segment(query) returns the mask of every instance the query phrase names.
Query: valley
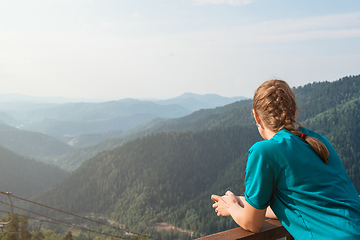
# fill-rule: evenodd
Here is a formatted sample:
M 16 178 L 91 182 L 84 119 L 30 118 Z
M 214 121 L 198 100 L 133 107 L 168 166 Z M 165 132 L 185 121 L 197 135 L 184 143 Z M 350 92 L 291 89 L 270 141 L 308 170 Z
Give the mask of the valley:
M 235 223 L 229 218 L 218 218 L 211 207 L 211 194 L 222 194 L 230 189 L 239 195 L 243 194 L 245 170 L 248 149 L 256 142 L 261 140 L 251 113 L 251 100 L 244 99 L 227 103 L 221 106 L 197 109 L 189 109 L 182 106 L 166 105 L 154 107 L 153 102 L 138 107 L 142 110 L 126 117 L 132 124 L 116 125 L 124 120 L 114 108 L 99 108 L 88 111 L 89 104 L 69 104 L 73 112 L 64 106 L 52 106 L 46 110 L 33 109 L 29 113 L 11 112 L 2 115 L 0 127 L 0 153 L 2 164 L 9 167 L 1 168 L 0 180 L 3 184 L 1 188 L 37 202 L 83 216 L 93 213 L 97 216 L 104 215 L 132 232 L 144 234 L 155 239 L 173 239 L 175 233 L 178 239 L 190 239 L 236 227 Z M 294 88 L 299 108 L 298 119 L 303 125 L 324 135 L 335 147 L 356 189 L 360 193 L 360 123 L 360 75 L 345 77 L 332 82 L 316 82 Z M 38 118 L 38 122 L 23 128 L 17 128 L 10 124 L 8 115 L 12 116 L 12 122 L 17 124 L 32 114 Z M 41 214 L 43 210 L 35 206 L 25 206 Z M 113 234 L 112 230 L 104 228 L 104 233 Z M 155 116 L 151 109 L 162 113 Z M 176 233 L 169 230 L 174 228 L 179 229 Z M 134 104 L 127 111 L 133 111 Z M 117 104 L 107 103 L 112 106 Z

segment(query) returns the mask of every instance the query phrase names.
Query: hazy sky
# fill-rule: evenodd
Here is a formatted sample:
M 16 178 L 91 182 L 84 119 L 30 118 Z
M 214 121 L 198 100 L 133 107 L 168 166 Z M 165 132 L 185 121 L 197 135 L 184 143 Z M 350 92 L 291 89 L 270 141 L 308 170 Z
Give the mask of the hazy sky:
M 316 81 L 332 81 L 345 76 L 360 74 L 360 0 L 165 0 L 0 0 L 0 93 L 17 93 L 35 96 L 61 96 L 71 98 L 95 98 L 120 99 L 129 97 L 136 98 L 172 98 L 187 92 L 200 94 L 213 93 L 228 97 L 237 96 L 251 97 L 256 87 L 264 81 L 274 77 L 287 80 L 293 87 Z

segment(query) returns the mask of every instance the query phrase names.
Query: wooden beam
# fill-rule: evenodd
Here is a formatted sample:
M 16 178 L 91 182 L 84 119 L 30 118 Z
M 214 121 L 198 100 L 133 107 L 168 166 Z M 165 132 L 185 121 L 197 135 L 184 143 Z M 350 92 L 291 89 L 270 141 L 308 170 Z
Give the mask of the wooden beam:
M 287 237 L 287 239 L 292 239 L 291 235 L 287 231 L 281 224 L 278 220 L 270 219 L 266 220 L 259 233 L 253 233 L 245 230 L 240 227 L 222 232 L 221 232 L 203 237 L 197 239 L 206 240 L 261 240 L 265 239 L 270 240 L 275 240 L 280 238 Z

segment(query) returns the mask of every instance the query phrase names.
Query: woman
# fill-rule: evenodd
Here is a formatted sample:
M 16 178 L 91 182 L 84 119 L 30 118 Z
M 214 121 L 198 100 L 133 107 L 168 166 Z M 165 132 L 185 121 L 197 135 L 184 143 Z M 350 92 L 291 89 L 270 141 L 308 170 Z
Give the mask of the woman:
M 247 230 L 258 233 L 266 218 L 278 218 L 291 235 L 296 239 L 360 239 L 360 198 L 345 170 L 340 159 L 329 141 L 321 135 L 299 126 L 295 120 L 297 110 L 294 93 L 285 81 L 277 80 L 271 80 L 262 84 L 255 93 L 253 101 L 253 113 L 260 134 L 265 141 L 261 141 L 255 144 L 250 148 L 246 170 L 245 185 L 245 197 L 236 197 L 230 190 L 222 197 L 213 194 L 212 198 L 215 202 L 213 206 L 218 216 L 231 216 L 238 225 Z

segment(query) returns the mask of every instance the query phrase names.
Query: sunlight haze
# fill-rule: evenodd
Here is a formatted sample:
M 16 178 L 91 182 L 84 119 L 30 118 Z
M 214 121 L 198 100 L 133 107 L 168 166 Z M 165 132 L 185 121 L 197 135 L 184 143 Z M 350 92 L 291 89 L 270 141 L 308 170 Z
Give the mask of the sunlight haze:
M 15 93 L 33 96 L 51 96 L 72 98 L 107 99 L 140 98 L 172 98 L 187 92 L 202 94 L 213 93 L 228 97 L 240 96 L 251 97 L 256 87 L 264 81 L 274 77 L 287 80 L 293 87 L 316 81 L 333 81 L 348 75 L 360 74 L 360 0 L 350 0 L 289 1 L 281 0 L 130 0 L 0 0 L 0 94 Z

